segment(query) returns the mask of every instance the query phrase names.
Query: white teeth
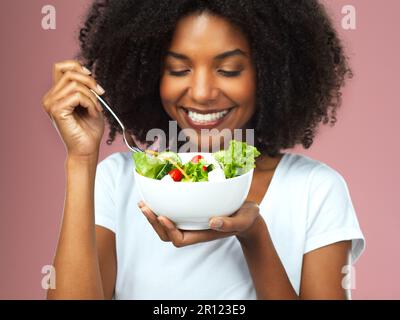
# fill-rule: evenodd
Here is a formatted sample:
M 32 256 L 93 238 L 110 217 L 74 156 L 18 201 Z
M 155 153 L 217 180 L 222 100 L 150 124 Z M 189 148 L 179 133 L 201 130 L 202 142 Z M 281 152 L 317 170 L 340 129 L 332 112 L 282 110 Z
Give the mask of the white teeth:
M 213 122 L 218 120 L 225 116 L 229 111 L 227 110 L 223 110 L 225 111 L 218 112 L 216 113 L 202 114 L 191 111 L 188 112 L 188 115 L 192 121 L 202 123 Z

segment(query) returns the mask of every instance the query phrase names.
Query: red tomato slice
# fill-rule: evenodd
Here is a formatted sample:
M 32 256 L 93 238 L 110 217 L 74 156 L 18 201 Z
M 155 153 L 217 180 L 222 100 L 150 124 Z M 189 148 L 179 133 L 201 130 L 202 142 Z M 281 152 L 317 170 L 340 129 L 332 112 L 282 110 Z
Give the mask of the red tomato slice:
M 180 170 L 176 169 L 172 169 L 168 174 L 171 176 L 174 181 L 178 182 L 182 180 L 183 175 Z
M 204 157 L 200 155 L 197 155 L 193 157 L 191 161 L 193 163 L 198 163 L 200 159 L 203 159 Z

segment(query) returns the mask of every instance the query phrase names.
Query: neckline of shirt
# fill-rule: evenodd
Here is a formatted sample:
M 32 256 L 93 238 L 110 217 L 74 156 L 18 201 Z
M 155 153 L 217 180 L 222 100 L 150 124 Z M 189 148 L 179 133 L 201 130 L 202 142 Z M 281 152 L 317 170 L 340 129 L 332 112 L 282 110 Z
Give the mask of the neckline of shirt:
M 272 192 L 274 191 L 276 187 L 275 186 L 278 182 L 286 160 L 290 154 L 288 153 L 284 153 L 284 154 L 277 165 L 274 172 L 267 190 L 260 203 L 259 207 L 266 207 L 269 203 L 271 201 L 268 201 L 271 197 Z

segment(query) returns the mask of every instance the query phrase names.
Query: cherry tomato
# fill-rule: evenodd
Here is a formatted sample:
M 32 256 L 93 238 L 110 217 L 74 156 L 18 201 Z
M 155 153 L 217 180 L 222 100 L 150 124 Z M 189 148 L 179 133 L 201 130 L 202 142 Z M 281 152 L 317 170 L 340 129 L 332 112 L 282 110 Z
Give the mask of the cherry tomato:
M 204 165 L 202 169 L 204 170 L 202 171 L 207 171 L 207 166 Z
M 183 175 L 180 170 L 176 169 L 172 169 L 168 174 L 171 176 L 174 181 L 178 182 L 182 180 Z
M 193 157 L 191 161 L 193 163 L 198 163 L 199 161 L 200 160 L 204 158 L 204 157 L 200 155 L 197 155 Z

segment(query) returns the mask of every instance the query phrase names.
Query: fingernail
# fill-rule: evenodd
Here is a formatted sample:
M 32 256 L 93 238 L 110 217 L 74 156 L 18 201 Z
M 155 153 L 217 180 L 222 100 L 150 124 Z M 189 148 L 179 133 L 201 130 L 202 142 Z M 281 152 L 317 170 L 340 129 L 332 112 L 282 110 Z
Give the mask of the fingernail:
M 84 72 L 85 73 L 88 75 L 92 74 L 91 73 L 91 71 L 84 66 L 82 66 L 82 69 Z
M 149 216 L 146 210 L 140 209 L 146 218 L 149 219 Z
M 105 91 L 98 83 L 97 86 L 98 94 L 101 95 L 105 93 Z
M 137 205 L 140 209 L 143 205 L 143 202 L 141 201 L 140 200 L 137 204 Z
M 223 224 L 223 220 L 221 219 L 212 219 L 210 222 L 210 228 L 215 229 L 219 229 L 221 228 Z

